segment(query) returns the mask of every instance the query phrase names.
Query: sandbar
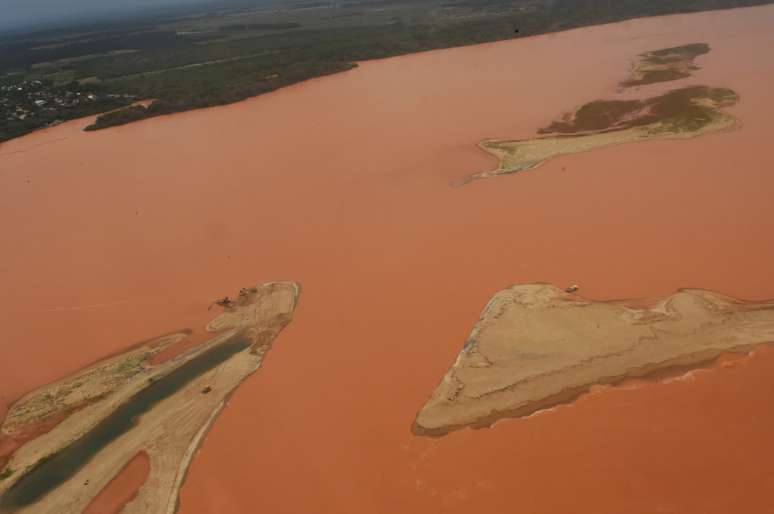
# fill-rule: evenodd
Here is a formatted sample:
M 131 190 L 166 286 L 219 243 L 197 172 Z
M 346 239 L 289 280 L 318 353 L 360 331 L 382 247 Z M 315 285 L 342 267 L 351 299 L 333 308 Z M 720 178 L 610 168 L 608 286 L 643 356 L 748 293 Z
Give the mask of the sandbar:
M 690 366 L 708 362 L 725 352 L 745 351 L 763 343 L 774 342 L 774 301 L 744 302 L 713 292 L 695 289 L 685 289 L 665 298 L 655 300 L 649 306 L 633 306 L 621 301 L 595 301 L 586 299 L 548 284 L 526 284 L 512 286 L 494 295 L 485 308 L 455 362 L 419 413 L 413 426 L 416 435 L 439 436 L 463 427 L 485 427 L 504 417 L 521 417 L 575 398 L 594 384 L 609 384 L 671 368 Z

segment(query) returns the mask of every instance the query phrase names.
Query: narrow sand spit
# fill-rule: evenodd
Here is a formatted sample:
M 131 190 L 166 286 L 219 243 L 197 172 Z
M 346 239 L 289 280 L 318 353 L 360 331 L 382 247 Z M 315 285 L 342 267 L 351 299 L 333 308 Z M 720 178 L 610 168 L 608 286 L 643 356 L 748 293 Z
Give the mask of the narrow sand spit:
M 290 282 L 273 282 L 242 290 L 236 300 L 225 303 L 225 311 L 210 322 L 208 330 L 219 334 L 198 347 L 156 366 L 145 364 L 154 353 L 180 340 L 176 335 L 139 346 L 130 352 L 97 364 L 70 378 L 40 389 L 11 408 L 9 419 L 16 430 L 24 430 L 24 423 L 37 423 L 42 411 L 47 417 L 64 413 L 66 418 L 48 432 L 31 440 L 16 450 L 5 468 L 14 472 L 0 483 L 0 513 L 80 514 L 139 453 L 150 459 L 150 471 L 144 485 L 123 509 L 124 513 L 174 513 L 177 507 L 178 494 L 193 454 L 229 395 L 248 376 L 258 369 L 274 340 L 291 319 L 300 291 L 297 284 Z M 116 502 L 109 489 L 96 505 L 108 505 Z M 79 396 L 77 403 L 86 405 L 71 413 L 76 391 Z
M 526 419 L 509 420 L 486 430 L 462 430 L 439 439 L 412 436 L 410 424 L 457 354 L 487 299 L 506 284 L 540 281 L 581 285 L 584 298 L 601 299 L 667 296 L 682 287 L 700 287 L 752 301 L 773 298 L 774 151 L 774 67 L 768 49 L 774 47 L 774 6 L 641 20 L 495 44 L 426 53 L 366 63 L 344 74 L 315 80 L 239 104 L 160 118 L 97 133 L 82 133 L 83 122 L 62 125 L 0 146 L 0 218 L 4 247 L 1 283 L 0 394 L 8 400 L 61 378 L 148 335 L 207 325 L 211 300 L 248 283 L 290 277 L 304 284 L 304 300 L 262 369 L 238 387 L 194 458 L 180 496 L 180 514 L 437 513 L 605 514 L 671 512 L 682 514 L 770 514 L 774 431 L 774 351 L 761 350 L 737 366 L 698 374 L 695 380 L 587 396 L 572 405 Z M 475 144 L 486 138 L 529 138 L 564 108 L 614 96 L 633 55 L 694 42 L 706 42 L 713 50 L 697 59 L 703 69 L 669 88 L 694 84 L 724 85 L 741 97 L 728 113 L 744 122 L 741 130 L 682 141 L 649 141 L 556 157 L 539 170 L 451 189 L 449 181 L 497 164 Z M 126 304 L 85 311 L 40 313 L 48 308 L 109 303 L 118 299 Z M 641 95 L 659 94 L 656 85 L 641 86 Z
M 595 384 L 609 384 L 677 367 L 683 368 L 713 361 L 726 352 L 746 351 L 764 343 L 774 342 L 774 302 L 742 302 L 712 292 L 700 290 L 682 290 L 645 308 L 627 306 L 625 302 L 598 302 L 586 300 L 548 284 L 527 284 L 513 286 L 497 293 L 490 299 L 457 358 L 416 418 L 412 431 L 418 435 L 440 436 L 465 426 L 486 427 L 505 417 L 520 417 L 574 399 Z

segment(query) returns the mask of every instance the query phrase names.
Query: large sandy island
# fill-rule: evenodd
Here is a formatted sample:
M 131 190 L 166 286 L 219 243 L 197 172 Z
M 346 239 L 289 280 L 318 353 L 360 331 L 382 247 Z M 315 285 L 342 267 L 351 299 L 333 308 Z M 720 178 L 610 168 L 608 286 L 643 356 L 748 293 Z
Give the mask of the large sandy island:
M 441 435 L 466 426 L 485 427 L 502 418 L 524 416 L 575 398 L 595 384 L 614 383 L 677 367 L 688 368 L 714 360 L 723 353 L 748 351 L 763 343 L 774 342 L 774 302 L 741 302 L 710 291 L 684 290 L 643 307 L 630 306 L 623 302 L 594 302 L 547 284 L 515 285 L 497 293 L 490 299 L 455 362 L 417 416 L 413 430 L 418 435 Z
M 231 106 L 181 114 L 94 133 L 80 131 L 88 121 L 69 123 L 0 146 L 0 226 L 3 234 L 0 359 L 0 397 L 5 404 L 148 337 L 207 325 L 210 301 L 247 284 L 293 278 L 304 285 L 304 299 L 262 367 L 235 391 L 196 454 L 180 495 L 180 514 L 307 513 L 355 514 L 509 512 L 528 514 L 729 514 L 771 514 L 774 352 L 763 350 L 746 359 L 668 383 L 642 384 L 629 390 L 607 388 L 564 407 L 481 430 L 461 430 L 440 438 L 414 437 L 411 422 L 457 354 L 492 292 L 512 283 L 580 284 L 585 299 L 665 297 L 684 287 L 704 288 L 752 301 L 773 298 L 774 124 L 773 6 L 750 9 L 641 20 L 519 40 L 369 62 L 343 74 L 315 80 Z M 615 96 L 632 58 L 647 51 L 704 41 L 713 49 L 695 60 L 701 69 L 682 81 L 642 86 L 638 94 L 659 94 L 661 86 L 720 85 L 736 91 L 741 100 L 727 111 L 744 124 L 741 130 L 682 141 L 647 141 L 554 158 L 534 173 L 516 174 L 453 189 L 448 182 L 497 165 L 476 143 L 487 138 L 526 139 L 567 108 Z M 199 328 L 190 339 L 206 338 Z

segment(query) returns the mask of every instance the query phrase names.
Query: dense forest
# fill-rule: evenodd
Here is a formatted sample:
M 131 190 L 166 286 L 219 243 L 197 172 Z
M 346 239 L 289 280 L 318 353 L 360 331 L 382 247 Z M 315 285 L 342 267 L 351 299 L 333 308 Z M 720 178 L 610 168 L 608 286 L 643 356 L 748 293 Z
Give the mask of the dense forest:
M 157 19 L 139 19 L 111 26 L 87 26 L 0 38 L 0 86 L 11 87 L 24 81 L 39 80 L 60 88 L 66 83 L 99 90 L 109 105 L 98 103 L 79 104 L 77 109 L 31 106 L 23 119 L 14 102 L 0 105 L 0 142 L 53 122 L 105 111 L 138 99 L 153 99 L 148 107 L 136 105 L 102 114 L 89 129 L 98 129 L 153 116 L 234 102 L 313 77 L 351 69 L 357 61 L 441 48 L 508 39 L 645 16 L 765 4 L 773 0 L 422 0 L 415 1 L 361 0 L 340 3 L 312 2 L 252 5 L 248 0 L 205 12 L 184 12 Z

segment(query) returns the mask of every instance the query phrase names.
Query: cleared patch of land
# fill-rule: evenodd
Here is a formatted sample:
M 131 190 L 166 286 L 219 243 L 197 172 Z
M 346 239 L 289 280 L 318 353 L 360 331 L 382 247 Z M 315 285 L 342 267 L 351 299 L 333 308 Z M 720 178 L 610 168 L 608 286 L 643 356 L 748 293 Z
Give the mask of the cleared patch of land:
M 412 431 L 419 435 L 439 436 L 464 427 L 485 427 L 502 418 L 526 416 L 536 411 L 573 399 L 593 385 L 612 383 L 670 368 L 692 366 L 708 362 L 726 352 L 745 351 L 763 343 L 774 342 L 774 301 L 746 302 L 705 290 L 687 289 L 645 305 L 636 306 L 620 301 L 606 302 L 587 300 L 547 284 L 515 285 L 497 293 L 488 303 L 455 362 L 417 416 Z
M 184 338 L 185 334 L 168 335 L 108 359 L 70 377 L 30 393 L 12 407 L 3 429 L 12 435 L 51 417 L 64 418 L 48 431 L 26 442 L 12 454 L 2 473 L 0 484 L 0 513 L 81 513 L 109 482 L 137 455 L 144 452 L 150 460 L 150 472 L 147 480 L 130 503 L 123 508 L 124 513 L 175 512 L 178 492 L 193 454 L 229 394 L 248 376 L 257 370 L 276 337 L 291 319 L 301 289 L 293 282 L 276 282 L 242 290 L 236 300 L 222 303 L 224 311 L 209 324 L 208 330 L 219 334 L 200 346 L 155 366 L 148 362 L 149 357 Z
M 675 80 L 691 76 L 693 72 L 700 68 L 695 62 L 696 57 L 706 54 L 711 50 L 707 43 L 693 43 L 685 45 L 647 52 L 639 55 L 631 70 L 630 77 L 621 83 L 621 87 L 631 87 Z
M 598 100 L 585 104 L 574 112 L 538 131 L 543 137 L 525 140 L 484 140 L 478 146 L 500 159 L 499 166 L 493 170 L 475 173 L 465 178 L 462 184 L 475 180 L 533 169 L 556 156 L 583 152 L 608 146 L 647 140 L 694 138 L 710 132 L 732 129 L 739 126 L 738 120 L 720 109 L 736 104 L 738 97 L 735 92 L 727 88 L 715 88 L 704 86 L 692 86 L 674 90 L 658 96 L 642 100 Z

